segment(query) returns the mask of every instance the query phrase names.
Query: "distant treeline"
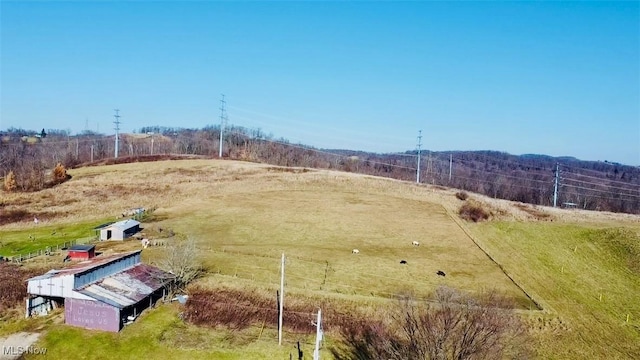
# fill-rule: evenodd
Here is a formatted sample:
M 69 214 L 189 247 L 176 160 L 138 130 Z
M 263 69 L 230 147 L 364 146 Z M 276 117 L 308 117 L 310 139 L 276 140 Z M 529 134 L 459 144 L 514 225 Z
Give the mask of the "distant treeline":
M 461 189 L 499 198 L 546 206 L 553 205 L 556 176 L 555 172 L 558 168 L 556 202 L 558 206 L 617 212 L 640 213 L 640 168 L 607 162 L 583 161 L 568 157 L 556 158 L 543 155 L 515 155 L 492 151 L 465 151 L 439 152 L 421 151 L 420 182 Z M 279 165 L 329 169 L 374 175 L 416 182 L 417 151 L 409 151 L 402 153 L 384 154 L 347 150 L 318 149 L 300 144 L 293 144 L 282 138 L 278 139 L 257 129 L 229 126 L 224 129 L 223 156 L 225 158 Z M 59 162 L 70 168 L 113 158 L 115 153 L 114 135 L 105 135 L 88 131 L 71 137 L 68 131 L 51 129 L 39 131 L 30 131 L 12 128 L 0 134 L 0 176 L 5 176 L 10 170 L 15 173 L 20 191 L 41 190 L 45 174 Z M 121 134 L 119 140 L 119 157 L 140 157 L 152 155 L 198 155 L 215 158 L 219 152 L 220 126 L 210 126 L 200 129 L 191 129 L 151 126 L 142 128 L 135 134 Z

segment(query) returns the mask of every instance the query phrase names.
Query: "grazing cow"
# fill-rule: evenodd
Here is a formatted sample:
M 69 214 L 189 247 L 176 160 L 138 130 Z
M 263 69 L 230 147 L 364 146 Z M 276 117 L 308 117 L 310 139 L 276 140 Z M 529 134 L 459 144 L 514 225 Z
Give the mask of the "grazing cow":
M 417 241 L 413 241 L 412 244 L 414 246 L 418 246 L 421 244 Z
M 357 249 L 353 249 L 352 252 L 352 254 L 359 254 L 360 251 Z
M 142 239 L 141 243 L 144 249 L 145 249 L 149 246 L 150 242 L 147 238 L 143 238 L 145 239 Z
M 437 275 L 442 276 L 443 276 L 443 277 L 447 275 L 442 271 L 440 269 L 437 273 Z
M 407 261 L 406 260 L 402 260 L 401 259 L 400 264 L 407 264 Z

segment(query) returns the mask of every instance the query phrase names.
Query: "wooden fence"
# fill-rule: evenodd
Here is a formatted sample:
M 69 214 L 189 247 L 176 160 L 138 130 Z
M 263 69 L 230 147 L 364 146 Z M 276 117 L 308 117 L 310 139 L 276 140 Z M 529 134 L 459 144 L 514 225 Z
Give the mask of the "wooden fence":
M 97 239 L 94 236 L 68 241 L 58 244 L 46 247 L 45 248 L 30 252 L 26 254 L 21 254 L 10 257 L 6 257 L 9 261 L 17 263 L 21 263 L 23 261 L 31 259 L 38 256 L 47 255 L 62 249 L 66 249 L 74 245 L 79 244 L 86 244 L 94 241 Z

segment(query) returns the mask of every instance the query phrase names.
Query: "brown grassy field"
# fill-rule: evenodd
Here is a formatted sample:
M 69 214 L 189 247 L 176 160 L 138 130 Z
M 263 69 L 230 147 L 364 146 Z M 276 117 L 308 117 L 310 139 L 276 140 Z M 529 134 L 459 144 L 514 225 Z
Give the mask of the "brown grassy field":
M 38 215 L 42 226 L 79 226 L 118 217 L 125 209 L 141 206 L 156 209 L 153 222 L 144 224 L 146 234 L 161 238 L 170 231 L 195 240 L 208 273 L 197 283 L 210 288 L 225 286 L 257 289 L 274 294 L 279 285 L 280 254 L 286 254 L 286 291 L 290 294 L 360 303 L 361 307 L 371 309 L 388 304 L 399 294 L 410 293 L 425 299 L 441 284 L 478 294 L 494 290 L 514 300 L 525 318 L 550 324 L 533 332 L 542 357 L 572 358 L 570 351 L 560 351 L 567 346 L 582 346 L 581 355 L 599 357 L 608 352 L 596 350 L 604 344 L 584 333 L 579 337 L 570 330 L 588 327 L 590 322 L 560 305 L 563 293 L 559 290 L 549 292 L 544 283 L 553 279 L 556 269 L 547 268 L 548 263 L 557 261 L 564 253 L 548 255 L 542 246 L 552 249 L 564 247 L 572 238 L 553 243 L 549 236 L 539 239 L 535 229 L 568 237 L 575 236 L 565 226 L 596 228 L 625 226 L 639 232 L 638 216 L 551 209 L 490 199 L 472 194 L 470 200 L 477 201 L 492 214 L 487 224 L 470 224 L 458 219 L 457 210 L 465 202 L 455 197 L 456 191 L 386 179 L 320 170 L 285 168 L 242 162 L 210 160 L 176 160 L 69 169 L 71 180 L 54 188 L 28 194 L 2 193 L 1 208 L 3 212 L 24 211 L 30 215 L 22 221 L 0 226 L 0 233 L 33 231 L 32 213 Z M 636 278 L 622 271 L 612 292 L 624 288 L 640 291 Z M 532 228 L 516 238 L 498 231 L 504 223 Z M 623 343 L 640 339 L 633 324 L 617 333 Z M 139 247 L 134 241 L 118 244 L 99 244 L 99 249 L 109 251 Z M 228 358 L 261 358 L 239 346 L 228 354 Z M 638 351 L 637 347 L 622 344 L 613 357 L 623 358 Z M 151 248 L 143 251 L 143 260 L 154 263 L 163 248 Z M 621 299 L 634 316 L 639 316 L 631 298 Z M 169 313 L 165 310 L 155 318 L 166 320 Z M 257 352 L 273 353 L 262 344 Z M 580 264 L 591 262 L 591 257 L 584 257 Z M 435 274 L 440 270 L 446 273 L 445 278 Z M 421 246 L 411 246 L 412 241 L 419 241 Z M 541 306 L 540 311 L 529 296 Z M 50 336 L 60 336 L 59 329 Z M 360 254 L 350 253 L 356 247 Z

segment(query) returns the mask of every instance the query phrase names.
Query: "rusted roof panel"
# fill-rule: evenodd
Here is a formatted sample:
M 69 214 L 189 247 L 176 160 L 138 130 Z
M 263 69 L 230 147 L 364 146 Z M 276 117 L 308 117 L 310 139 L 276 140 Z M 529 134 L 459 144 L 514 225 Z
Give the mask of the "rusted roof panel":
M 138 264 L 130 269 L 114 274 L 75 290 L 76 291 L 100 301 L 119 308 L 124 308 L 137 303 L 149 295 L 163 286 L 169 274 L 155 267 L 144 264 Z

